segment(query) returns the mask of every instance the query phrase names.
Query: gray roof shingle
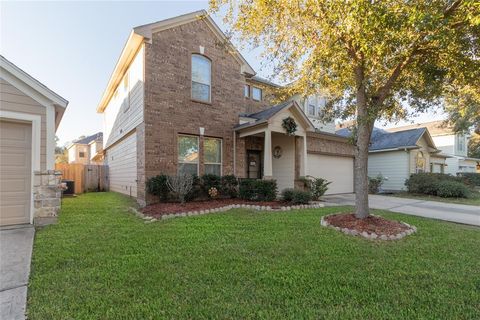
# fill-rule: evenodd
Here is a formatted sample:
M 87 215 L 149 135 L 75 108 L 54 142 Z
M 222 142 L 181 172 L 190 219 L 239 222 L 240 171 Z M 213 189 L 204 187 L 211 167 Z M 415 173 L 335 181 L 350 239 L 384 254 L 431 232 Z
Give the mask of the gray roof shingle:
M 103 134 L 102 132 L 98 132 L 98 133 L 91 135 L 81 139 L 77 140 L 72 143 L 77 144 L 88 144 L 93 141 L 98 140 L 102 140 L 103 138 Z
M 378 128 L 374 128 L 371 138 L 369 149 L 369 151 L 374 151 L 392 149 L 407 147 L 415 147 L 417 142 L 421 137 L 425 133 L 426 129 L 422 127 L 423 128 L 419 128 L 395 132 L 388 132 L 384 130 Z M 348 138 L 351 134 L 351 132 L 348 128 L 344 128 L 336 131 L 337 134 Z

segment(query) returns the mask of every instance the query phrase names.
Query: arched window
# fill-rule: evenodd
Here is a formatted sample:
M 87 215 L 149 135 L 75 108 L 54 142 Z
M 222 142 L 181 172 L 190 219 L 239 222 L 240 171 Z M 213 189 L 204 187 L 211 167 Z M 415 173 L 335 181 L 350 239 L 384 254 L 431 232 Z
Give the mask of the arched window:
M 415 172 L 417 173 L 421 173 L 425 171 L 425 159 L 423 153 L 424 152 L 419 151 L 416 156 L 416 168 Z
M 192 57 L 192 99 L 195 100 L 205 102 L 211 102 L 211 61 L 207 58 L 199 54 L 193 54 Z

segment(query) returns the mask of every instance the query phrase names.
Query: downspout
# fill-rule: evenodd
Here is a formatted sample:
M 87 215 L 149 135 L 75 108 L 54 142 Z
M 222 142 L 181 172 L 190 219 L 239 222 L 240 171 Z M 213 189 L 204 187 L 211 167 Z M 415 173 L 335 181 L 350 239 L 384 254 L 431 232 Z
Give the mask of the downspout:
M 233 130 L 233 175 L 237 176 L 236 175 L 236 132 L 237 131 Z

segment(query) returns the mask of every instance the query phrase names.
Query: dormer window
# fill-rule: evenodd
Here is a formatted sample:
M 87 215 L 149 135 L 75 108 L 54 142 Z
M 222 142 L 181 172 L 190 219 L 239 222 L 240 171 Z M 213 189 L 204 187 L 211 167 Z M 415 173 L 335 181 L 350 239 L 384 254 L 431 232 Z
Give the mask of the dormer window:
M 252 99 L 256 101 L 261 101 L 262 99 L 262 89 L 261 89 L 257 87 L 253 87 L 252 90 Z
M 191 91 L 193 100 L 210 103 L 211 101 L 211 61 L 203 55 L 197 54 L 192 54 L 192 87 Z

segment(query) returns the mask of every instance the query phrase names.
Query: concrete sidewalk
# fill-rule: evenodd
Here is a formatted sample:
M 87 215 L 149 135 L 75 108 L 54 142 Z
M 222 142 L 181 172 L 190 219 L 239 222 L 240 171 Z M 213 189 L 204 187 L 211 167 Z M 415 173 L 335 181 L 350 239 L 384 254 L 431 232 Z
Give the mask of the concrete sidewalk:
M 442 220 L 477 226 L 480 226 L 480 206 L 456 204 L 432 201 L 427 201 L 415 199 L 401 198 L 391 196 L 373 195 L 369 195 L 369 204 L 372 209 L 381 209 L 401 213 Z M 326 205 L 354 205 L 355 198 L 355 194 L 343 194 L 341 195 L 331 195 L 322 197 Z
M 31 257 L 35 230 L 33 226 L 29 225 L 0 229 L 0 319 L 25 319 L 27 291 L 30 269 Z

